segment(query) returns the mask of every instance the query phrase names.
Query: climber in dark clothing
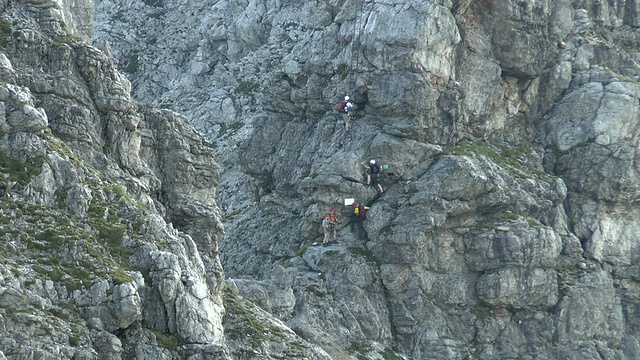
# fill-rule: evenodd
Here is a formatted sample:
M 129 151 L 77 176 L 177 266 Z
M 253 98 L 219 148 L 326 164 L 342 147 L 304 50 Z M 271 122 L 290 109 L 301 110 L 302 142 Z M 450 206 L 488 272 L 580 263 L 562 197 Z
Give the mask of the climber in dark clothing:
M 381 178 L 382 174 L 382 169 L 379 164 L 376 164 L 375 160 L 371 159 L 368 164 L 363 164 L 367 169 L 367 177 L 366 184 L 367 186 L 374 185 L 379 194 L 383 194 L 383 189 L 380 183 Z

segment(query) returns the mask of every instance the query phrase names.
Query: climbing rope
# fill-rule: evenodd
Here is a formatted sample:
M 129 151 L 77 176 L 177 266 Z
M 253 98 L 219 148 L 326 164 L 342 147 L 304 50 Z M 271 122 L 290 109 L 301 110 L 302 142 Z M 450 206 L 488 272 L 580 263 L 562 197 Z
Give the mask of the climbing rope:
M 361 42 L 363 30 L 363 7 L 365 0 L 352 0 L 354 3 L 354 11 L 355 17 L 353 23 L 353 34 L 350 46 L 351 50 L 351 58 L 349 70 L 347 78 L 347 88 L 349 92 L 356 88 L 358 72 L 361 72 Z M 346 143 L 350 143 L 355 147 L 356 145 L 353 136 L 353 129 L 356 124 L 355 117 L 349 114 L 350 118 L 349 119 L 351 125 L 350 127 L 350 131 L 344 133 L 342 144 Z

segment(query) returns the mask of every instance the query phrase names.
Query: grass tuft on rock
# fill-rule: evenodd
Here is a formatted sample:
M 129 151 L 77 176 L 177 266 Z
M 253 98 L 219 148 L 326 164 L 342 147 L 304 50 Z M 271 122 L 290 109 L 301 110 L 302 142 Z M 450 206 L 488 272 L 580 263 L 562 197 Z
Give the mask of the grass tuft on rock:
M 12 35 L 11 37 L 12 31 L 10 23 L 5 19 L 4 18 L 0 18 L 0 46 L 5 47 L 8 45 L 12 37 Z
M 259 350 L 269 342 L 281 343 L 287 342 L 289 346 L 286 354 L 289 359 L 297 358 L 302 359 L 306 358 L 306 351 L 299 339 L 293 337 L 293 334 L 287 332 L 284 328 L 277 326 L 267 318 L 257 306 L 240 296 L 230 286 L 224 286 L 223 293 L 224 306 L 226 310 L 223 322 L 225 333 L 229 339 L 235 341 L 249 345 L 254 352 Z

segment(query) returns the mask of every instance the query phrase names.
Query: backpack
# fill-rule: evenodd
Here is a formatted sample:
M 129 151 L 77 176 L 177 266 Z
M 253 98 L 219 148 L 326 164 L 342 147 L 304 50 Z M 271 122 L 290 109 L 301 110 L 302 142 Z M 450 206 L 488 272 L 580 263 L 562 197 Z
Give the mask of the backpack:
M 322 221 L 322 226 L 327 229 L 331 229 L 333 228 L 333 224 L 327 219 L 325 217 Z
M 344 112 L 344 109 L 346 104 L 345 100 L 341 100 L 338 105 L 337 108 L 338 111 L 340 112 Z
M 354 215 L 362 220 L 364 220 L 366 217 L 366 210 L 369 208 L 363 205 L 358 205 L 358 204 L 354 202 L 353 207 L 353 213 Z
M 332 214 L 330 214 L 329 217 L 329 221 L 333 224 L 337 222 L 337 218 L 336 215 Z

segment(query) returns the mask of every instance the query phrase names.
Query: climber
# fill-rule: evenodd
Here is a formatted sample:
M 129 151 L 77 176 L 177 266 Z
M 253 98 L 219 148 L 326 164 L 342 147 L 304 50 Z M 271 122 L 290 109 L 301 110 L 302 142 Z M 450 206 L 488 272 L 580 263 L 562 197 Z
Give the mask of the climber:
M 355 200 L 352 204 L 353 210 L 353 214 L 355 218 L 361 221 L 365 219 L 366 217 L 366 210 L 369 210 L 369 207 L 365 206 L 366 205 L 358 204 Z
M 339 221 L 335 213 L 335 208 L 331 207 L 329 210 L 329 220 L 333 226 L 333 238 L 334 242 L 337 242 L 337 233 L 336 224 L 340 222 Z
M 335 229 L 334 228 L 335 224 L 330 221 L 331 215 L 330 213 L 325 213 L 322 221 L 322 225 L 324 234 L 323 242 L 323 246 L 328 246 L 329 242 L 330 232 Z
M 352 111 L 354 110 L 354 106 L 353 102 L 350 101 L 350 97 L 348 95 L 343 98 L 338 105 L 338 111 L 342 114 L 344 121 L 344 126 L 345 132 L 348 132 L 350 128 L 350 123 L 352 115 Z
M 383 193 L 383 189 L 380 183 L 381 178 L 382 174 L 382 169 L 379 164 L 376 164 L 375 160 L 371 159 L 368 164 L 363 164 L 367 170 L 367 176 L 366 185 L 369 186 L 373 184 L 380 195 Z

